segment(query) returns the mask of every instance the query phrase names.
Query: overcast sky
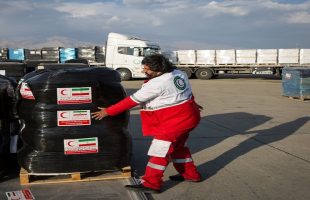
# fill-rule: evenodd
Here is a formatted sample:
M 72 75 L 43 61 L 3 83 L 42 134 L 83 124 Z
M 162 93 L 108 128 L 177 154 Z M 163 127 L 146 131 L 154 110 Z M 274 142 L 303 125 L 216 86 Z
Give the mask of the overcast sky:
M 60 0 L 0 0 L 0 47 L 40 48 L 44 46 L 55 46 L 74 47 L 92 45 L 103 46 L 109 32 L 113 32 L 131 35 L 157 42 L 165 50 L 196 49 L 247 49 L 252 48 L 256 49 L 269 48 L 310 48 L 310 0 L 184 0 Z

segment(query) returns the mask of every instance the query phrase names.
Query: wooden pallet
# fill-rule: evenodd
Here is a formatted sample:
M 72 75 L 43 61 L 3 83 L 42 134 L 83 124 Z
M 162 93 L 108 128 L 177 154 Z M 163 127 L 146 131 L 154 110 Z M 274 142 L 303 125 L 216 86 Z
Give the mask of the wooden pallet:
M 119 171 L 114 172 L 82 172 L 68 173 L 50 174 L 46 174 L 28 173 L 25 169 L 21 168 L 19 176 L 20 176 L 20 184 L 23 185 L 48 184 L 57 183 L 82 182 L 86 182 L 95 181 L 108 180 L 121 179 L 130 178 L 131 176 L 131 168 L 132 167 L 128 166 L 123 168 Z
M 296 99 L 302 101 L 309 100 L 310 98 L 310 96 L 288 96 L 289 99 L 294 99 L 295 100 Z

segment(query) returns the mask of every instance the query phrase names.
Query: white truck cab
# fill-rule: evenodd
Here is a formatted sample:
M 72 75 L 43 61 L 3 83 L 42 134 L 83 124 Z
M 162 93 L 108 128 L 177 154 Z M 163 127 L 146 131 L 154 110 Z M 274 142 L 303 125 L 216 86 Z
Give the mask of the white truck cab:
M 122 80 L 129 80 L 132 78 L 145 78 L 145 75 L 141 72 L 142 70 L 141 62 L 145 56 L 156 53 L 160 53 L 160 46 L 156 43 L 134 37 L 116 33 L 109 33 L 108 38 L 106 44 L 105 62 L 105 66 L 116 70 L 119 72 Z

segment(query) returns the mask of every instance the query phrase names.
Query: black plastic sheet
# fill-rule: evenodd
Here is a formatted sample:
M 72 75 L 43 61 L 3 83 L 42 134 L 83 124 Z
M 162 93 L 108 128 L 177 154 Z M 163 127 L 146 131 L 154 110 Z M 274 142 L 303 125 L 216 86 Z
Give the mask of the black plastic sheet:
M 60 120 L 58 119 L 60 111 L 70 112 L 73 111 L 89 111 L 90 113 L 98 110 L 98 107 L 107 107 L 117 102 L 126 96 L 125 92 L 120 83 L 120 79 L 119 75 L 116 71 L 105 68 L 84 68 L 70 69 L 66 68 L 62 69 L 52 69 L 38 70 L 30 73 L 21 79 L 23 82 L 19 84 L 19 89 L 22 84 L 26 84 L 32 92 L 34 99 L 28 99 L 22 98 L 18 105 L 19 116 L 24 122 L 25 126 L 21 133 L 24 144 L 23 148 L 18 152 L 19 164 L 29 172 L 36 173 L 64 173 L 90 171 L 112 170 L 119 169 L 130 164 L 131 148 L 131 137 L 127 130 L 129 116 L 129 112 L 125 112 L 115 117 L 107 117 L 99 121 L 90 119 L 90 125 L 64 126 L 59 125 Z M 57 95 L 59 95 L 59 88 L 82 88 L 91 88 L 91 98 L 93 102 L 72 104 L 60 104 L 57 100 Z M 77 140 L 87 138 L 97 138 L 98 144 L 98 153 L 69 154 L 65 154 L 65 140 Z
M 16 105 L 16 99 L 15 92 L 16 84 L 15 80 L 5 76 L 0 75 L 0 164 L 0 170 L 3 170 L 3 168 L 7 167 L 9 168 L 10 163 L 16 162 L 16 158 L 10 152 L 10 148 L 11 136 L 18 134 L 19 130 L 19 125 L 18 118 L 15 107 Z

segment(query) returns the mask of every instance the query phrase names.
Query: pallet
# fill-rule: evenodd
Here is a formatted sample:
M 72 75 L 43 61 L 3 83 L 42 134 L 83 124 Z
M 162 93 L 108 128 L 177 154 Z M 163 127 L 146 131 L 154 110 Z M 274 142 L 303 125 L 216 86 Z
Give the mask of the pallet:
M 288 96 L 289 100 L 290 99 L 296 100 L 294 99 L 302 101 L 309 100 L 310 98 L 310 96 L 297 96 L 299 97 L 295 96 Z
M 28 173 L 25 169 L 21 168 L 19 176 L 20 176 L 20 184 L 23 185 L 47 184 L 60 183 L 81 182 L 99 181 L 106 180 L 123 179 L 130 178 L 131 176 L 131 168 L 132 167 L 128 166 L 123 168 L 119 171 L 113 172 L 109 171 L 93 172 L 83 172 L 67 173 L 51 174 L 47 174 L 39 173 L 41 174 L 33 173 Z

